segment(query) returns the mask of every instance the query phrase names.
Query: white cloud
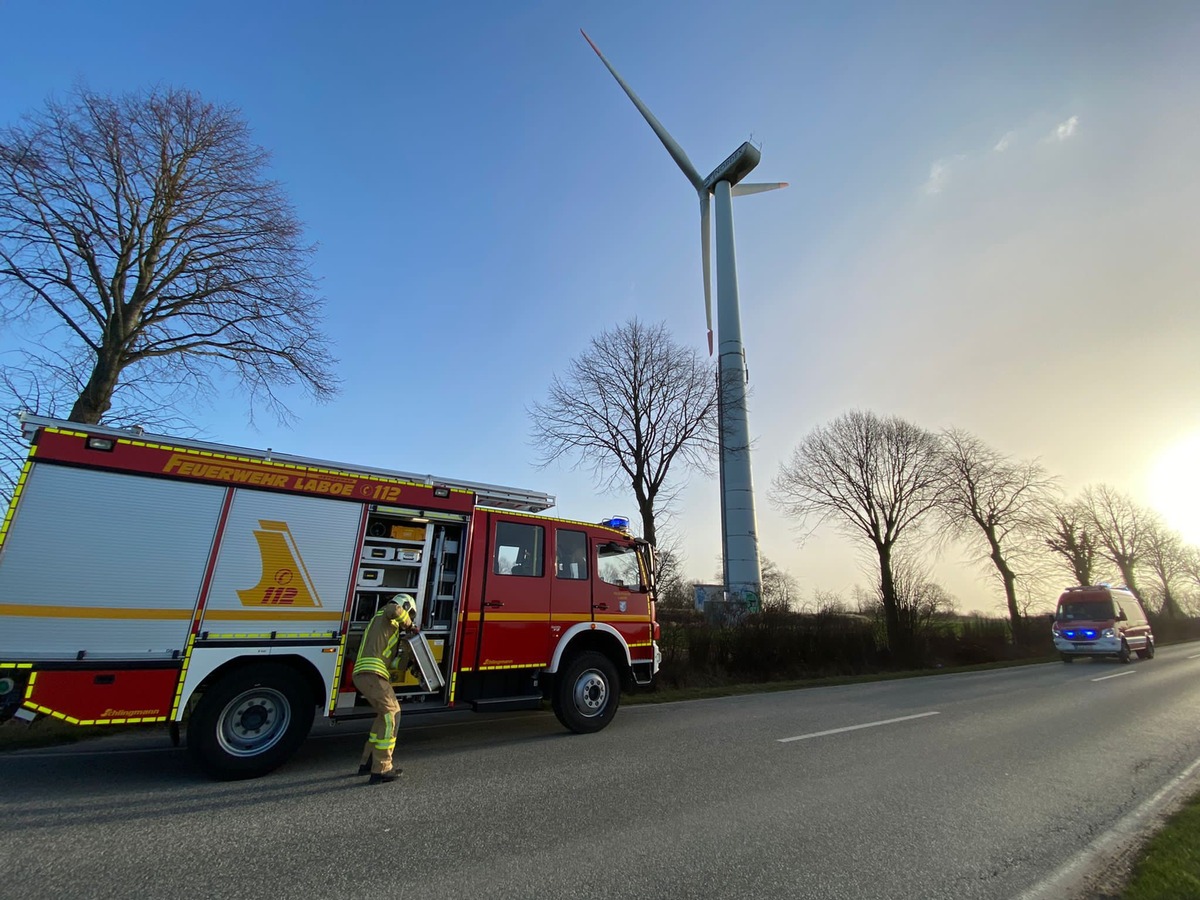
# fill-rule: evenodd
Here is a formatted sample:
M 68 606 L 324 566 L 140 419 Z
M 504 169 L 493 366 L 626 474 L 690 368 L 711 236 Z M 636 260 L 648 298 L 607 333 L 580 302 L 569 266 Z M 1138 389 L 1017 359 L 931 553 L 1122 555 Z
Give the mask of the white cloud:
M 1002 136 L 992 149 L 996 152 L 1004 152 L 1012 145 L 1016 137 L 1016 131 L 1009 131 Z
M 929 176 L 922 189 L 925 193 L 933 195 L 941 193 L 945 188 L 949 181 L 952 167 L 965 158 L 962 154 L 951 157 L 939 159 L 932 163 Z
M 1045 140 L 1052 142 L 1064 142 L 1073 136 L 1076 132 L 1079 120 L 1078 115 L 1074 115 L 1057 126 Z

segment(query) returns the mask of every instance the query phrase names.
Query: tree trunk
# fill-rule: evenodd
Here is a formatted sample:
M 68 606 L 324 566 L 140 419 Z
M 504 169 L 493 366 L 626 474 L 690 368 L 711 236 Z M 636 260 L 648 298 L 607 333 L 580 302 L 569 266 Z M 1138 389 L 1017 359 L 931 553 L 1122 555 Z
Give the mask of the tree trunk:
M 996 537 L 994 528 L 984 529 L 991 549 L 990 556 L 998 572 L 1001 576 L 1009 613 L 1014 643 L 1018 645 L 1023 644 L 1025 640 L 1024 621 L 1018 606 L 1015 585 L 1015 574 L 1005 560 L 998 541 Z
M 1089 585 L 1093 583 L 1091 572 L 1091 567 L 1086 561 L 1075 557 L 1072 561 L 1075 576 L 1079 585 L 1084 586 Z
M 90 424 L 99 424 L 103 416 L 110 409 L 112 397 L 121 371 L 119 364 L 113 356 L 101 353 L 97 360 L 86 385 L 73 406 L 68 419 L 75 422 Z
M 652 498 L 643 499 L 639 498 L 638 502 L 642 525 L 643 538 L 653 546 L 657 545 L 656 529 L 653 506 L 654 502 Z
M 880 567 L 881 598 L 883 603 L 888 646 L 897 660 L 906 665 L 909 661 L 909 644 L 900 617 L 894 579 L 891 564 L 891 545 L 876 543 Z
M 1145 608 L 1145 602 L 1141 592 L 1136 585 L 1133 567 L 1128 561 L 1118 561 L 1117 566 L 1125 582 L 1125 586 Z

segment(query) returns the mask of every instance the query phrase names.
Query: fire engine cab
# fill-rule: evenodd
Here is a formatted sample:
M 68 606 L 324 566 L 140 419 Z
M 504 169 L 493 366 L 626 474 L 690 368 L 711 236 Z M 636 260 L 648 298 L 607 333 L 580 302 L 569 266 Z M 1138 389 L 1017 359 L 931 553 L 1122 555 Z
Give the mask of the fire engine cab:
M 22 426 L 31 448 L 0 531 L 0 720 L 48 715 L 78 725 L 167 723 L 176 738 L 185 721 L 187 745 L 201 766 L 219 778 L 261 776 L 284 762 L 307 736 L 317 710 L 336 721 L 374 715 L 352 685 L 351 672 L 362 633 L 378 608 L 401 592 L 415 598 L 421 631 L 420 654 L 437 672 L 397 672 L 392 683 L 405 711 L 529 709 L 548 699 L 561 724 L 576 733 L 598 732 L 614 717 L 622 690 L 652 685 L 659 663 L 652 547 L 628 534 L 627 520 L 593 524 L 537 515 L 554 506 L 553 496 L 525 490 L 371 468 L 23 415 Z

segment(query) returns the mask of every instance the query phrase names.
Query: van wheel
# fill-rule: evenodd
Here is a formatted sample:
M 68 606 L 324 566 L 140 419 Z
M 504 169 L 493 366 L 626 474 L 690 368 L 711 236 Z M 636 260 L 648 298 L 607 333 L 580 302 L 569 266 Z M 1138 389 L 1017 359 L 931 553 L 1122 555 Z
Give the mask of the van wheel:
M 308 734 L 315 714 L 316 701 L 298 672 L 285 664 L 267 663 L 247 667 L 231 673 L 205 690 L 187 725 L 187 748 L 199 766 L 211 775 L 223 780 L 245 779 L 261 776 L 277 768 L 291 756 Z
M 1137 651 L 1137 654 L 1140 659 L 1152 659 L 1155 654 L 1155 648 L 1152 639 L 1148 638 L 1147 639 L 1146 647 L 1144 649 Z
M 1132 660 L 1132 655 L 1128 644 L 1122 639 L 1120 650 L 1118 656 L 1119 661 L 1123 664 L 1129 664 Z
M 576 733 L 592 733 L 603 729 L 616 714 L 620 697 L 620 681 L 615 667 L 608 657 L 599 652 L 587 651 L 574 658 L 556 675 L 552 698 L 552 706 L 556 716 L 565 727 Z
M 1073 655 L 1065 653 L 1060 653 L 1060 657 L 1064 663 L 1074 663 L 1075 659 Z

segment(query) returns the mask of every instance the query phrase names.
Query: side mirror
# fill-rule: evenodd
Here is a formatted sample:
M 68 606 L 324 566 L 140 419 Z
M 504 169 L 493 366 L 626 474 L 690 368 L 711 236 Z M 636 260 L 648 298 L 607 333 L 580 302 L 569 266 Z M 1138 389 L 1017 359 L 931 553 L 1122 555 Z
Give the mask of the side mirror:
M 1127 614 L 1122 610 L 1118 610 L 1117 621 L 1127 621 L 1128 619 Z

